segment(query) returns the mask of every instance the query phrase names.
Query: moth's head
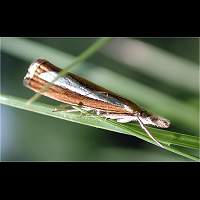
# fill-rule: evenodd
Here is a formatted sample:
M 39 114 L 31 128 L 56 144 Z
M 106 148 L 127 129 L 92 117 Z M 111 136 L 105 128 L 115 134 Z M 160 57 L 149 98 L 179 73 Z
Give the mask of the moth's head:
M 156 126 L 162 128 L 168 128 L 170 126 L 170 122 L 169 120 L 159 116 L 153 114 L 146 111 L 142 111 L 140 115 L 140 117 L 142 121 L 144 124 L 148 124 Z

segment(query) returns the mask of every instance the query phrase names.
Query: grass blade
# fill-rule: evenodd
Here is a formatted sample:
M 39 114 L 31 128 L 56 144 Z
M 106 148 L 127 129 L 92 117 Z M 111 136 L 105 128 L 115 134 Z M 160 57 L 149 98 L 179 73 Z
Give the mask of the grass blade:
M 0 95 L 0 103 L 6 105 L 12 106 L 18 108 L 34 112 L 46 115 L 53 117 L 62 119 L 87 125 L 112 131 L 130 135 L 135 136 L 146 141 L 150 143 L 155 144 L 141 129 L 138 125 L 134 124 L 120 124 L 115 121 L 111 120 L 106 120 L 102 118 L 95 116 L 82 116 L 76 113 L 56 112 L 51 112 L 55 107 L 46 104 L 35 102 L 30 105 L 26 105 L 27 99 L 4 95 Z M 175 147 L 170 145 L 174 145 L 179 146 L 195 149 L 199 149 L 199 137 L 193 136 L 188 135 L 190 134 L 182 134 L 154 128 L 149 128 L 149 129 L 159 141 L 170 146 L 165 146 L 166 150 L 170 151 L 183 156 L 190 159 L 198 161 L 199 158 L 182 151 Z

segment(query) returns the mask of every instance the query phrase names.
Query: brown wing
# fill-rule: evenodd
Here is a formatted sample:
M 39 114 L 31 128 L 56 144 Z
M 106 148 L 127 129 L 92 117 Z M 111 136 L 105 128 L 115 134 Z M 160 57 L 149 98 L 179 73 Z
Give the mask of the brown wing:
M 138 105 L 118 95 L 113 92 L 102 87 L 96 84 L 81 77 L 72 73 L 68 73 L 68 75 L 72 77 L 72 78 L 76 80 L 81 84 L 83 85 L 87 88 L 93 91 L 102 92 L 106 93 L 109 96 L 111 96 L 119 100 L 128 106 L 134 111 L 141 112 L 142 110 Z
M 93 108 L 119 113 L 130 113 L 139 112 L 141 111 L 140 107 L 135 104 L 132 102 L 108 90 L 89 81 L 83 78 L 71 73 L 69 73 L 66 75 L 71 77 L 77 81 L 82 85 L 92 91 L 105 93 L 109 96 L 111 96 L 119 100 L 131 108 L 131 111 L 127 111 L 127 110 L 119 106 L 109 103 L 87 97 L 77 93 L 65 88 L 55 85 L 50 86 L 48 90 L 42 94 L 51 98 L 59 101 L 65 103 L 76 105 L 82 105 Z M 47 61 L 42 59 L 40 59 L 35 62 L 38 64 L 33 77 L 24 79 L 24 83 L 25 85 L 36 92 L 41 93 L 41 90 L 47 82 L 39 77 L 39 74 L 50 71 L 58 72 L 62 70 Z

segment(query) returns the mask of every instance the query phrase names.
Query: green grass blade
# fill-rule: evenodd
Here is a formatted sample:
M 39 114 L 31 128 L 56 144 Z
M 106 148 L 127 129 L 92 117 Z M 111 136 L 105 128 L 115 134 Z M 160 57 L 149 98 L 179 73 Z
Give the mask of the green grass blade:
M 130 135 L 135 136 L 146 141 L 150 143 L 155 144 L 143 131 L 138 125 L 134 124 L 120 124 L 115 121 L 111 120 L 106 120 L 95 115 L 95 116 L 91 115 L 87 116 L 76 113 L 56 112 L 51 112 L 55 107 L 46 104 L 35 102 L 33 104 L 29 105 L 26 104 L 27 100 L 26 99 L 10 96 L 4 95 L 0 95 L 0 103 L 2 104 L 11 106 L 22 109 L 38 113 L 53 117 L 62 119 L 87 125 L 112 131 Z M 149 127 L 149 129 L 159 141 L 165 144 L 165 148 L 170 151 L 196 161 L 200 159 L 196 157 L 180 150 L 173 145 L 180 146 L 195 149 L 199 149 L 199 137 L 193 136 L 188 135 L 190 134 L 182 134 L 178 133 Z

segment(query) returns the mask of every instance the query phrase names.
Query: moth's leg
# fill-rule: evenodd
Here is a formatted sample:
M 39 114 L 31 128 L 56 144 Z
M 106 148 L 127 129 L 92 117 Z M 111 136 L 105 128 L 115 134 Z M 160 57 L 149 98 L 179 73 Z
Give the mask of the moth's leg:
M 91 117 L 100 116 L 102 112 L 103 111 L 97 110 L 99 109 L 90 108 L 85 109 L 87 110 L 87 114 L 86 115 L 87 117 Z
M 95 118 L 97 116 L 102 117 L 102 114 L 105 114 L 106 112 L 102 110 L 98 109 L 91 108 L 87 108 L 87 111 L 86 116 L 89 117 L 94 117 Z M 105 121 L 107 118 L 104 117 Z
M 72 106 L 74 110 L 75 108 L 75 110 L 80 112 L 80 117 L 84 114 L 86 116 L 90 116 L 91 113 L 95 111 L 94 110 L 93 108 L 82 106 L 84 105 L 80 102 L 77 106 Z
M 101 117 L 106 120 L 107 118 L 102 115 L 106 113 L 107 112 L 103 111 L 104 110 L 90 108 L 90 110 L 88 110 L 88 112 L 89 116 L 87 117 L 94 117 L 94 119 L 96 115 L 97 116 Z
M 56 108 L 53 108 L 55 109 L 51 112 L 57 112 L 61 111 L 70 112 L 76 112 L 78 111 L 74 109 L 72 105 L 66 104 L 62 104 L 60 105 Z
M 80 118 L 85 111 L 82 109 L 82 104 L 79 105 L 75 106 L 72 106 L 73 110 L 75 110 L 75 112 L 80 112 Z
M 91 115 L 89 114 L 101 115 L 101 113 L 105 113 L 105 111 L 102 111 L 102 110 L 90 107 L 84 106 L 83 105 L 81 102 L 78 106 L 79 107 L 75 106 L 74 105 L 75 109 L 81 110 L 79 111 L 82 112 L 86 114 L 86 115 L 88 114 Z

